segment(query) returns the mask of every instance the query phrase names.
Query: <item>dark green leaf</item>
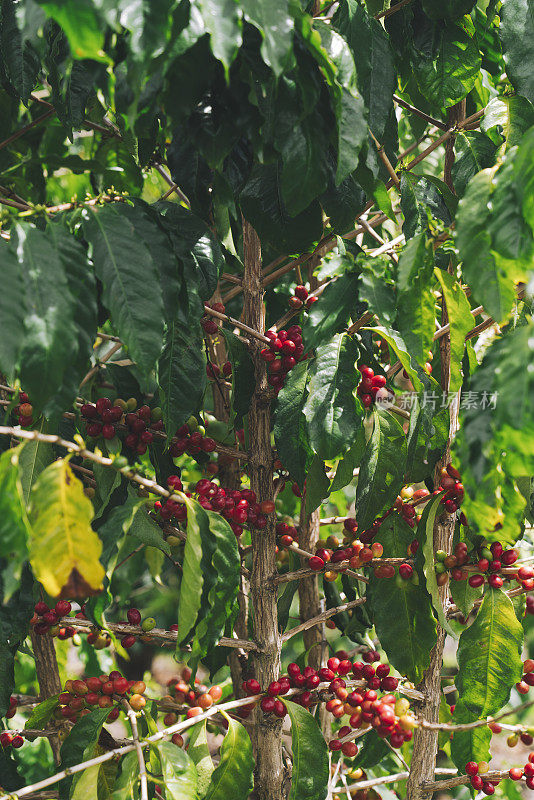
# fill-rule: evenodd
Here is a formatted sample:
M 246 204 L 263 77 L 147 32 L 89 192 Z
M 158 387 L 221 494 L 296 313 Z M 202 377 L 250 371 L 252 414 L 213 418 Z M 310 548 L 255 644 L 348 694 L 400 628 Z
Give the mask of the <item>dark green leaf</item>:
M 406 437 L 401 426 L 391 414 L 376 409 L 373 415 L 373 432 L 368 442 L 361 462 L 356 495 L 356 516 L 360 530 L 366 530 L 377 516 L 392 505 L 403 484 L 407 455 Z
M 3 335 L 0 339 L 0 369 L 12 380 L 14 376 L 21 344 L 24 338 L 24 321 L 26 314 L 26 301 L 23 277 L 17 257 L 8 243 L 2 240 L 0 244 L 0 267 L 3 277 L 3 290 L 0 295 L 0 315 L 3 321 Z
M 29 503 L 31 489 L 40 473 L 54 460 L 54 454 L 50 443 L 35 441 L 28 441 L 24 443 L 19 454 L 20 478 L 25 505 Z M 39 433 L 46 433 L 46 425 L 43 423 L 35 428 Z
M 223 328 L 222 331 L 227 345 L 228 357 L 232 364 L 232 408 L 235 415 L 236 427 L 240 427 L 243 418 L 248 412 L 256 384 L 254 366 L 247 346 L 233 333 Z
M 403 226 L 403 231 L 407 239 L 428 228 L 429 222 L 429 215 L 443 222 L 446 226 L 450 225 L 456 208 L 457 200 L 448 187 L 441 181 L 431 176 L 417 176 L 405 170 L 401 175 L 401 206 L 405 219 Z
M 276 2 L 269 2 L 265 0 L 245 0 L 241 4 L 244 14 L 261 32 L 263 39 L 261 50 L 264 61 L 272 68 L 276 75 L 279 75 L 290 62 L 292 55 L 293 20 L 288 11 L 288 0 L 276 0 Z
M 30 95 L 37 82 L 39 67 L 39 58 L 30 41 L 25 38 L 24 34 L 19 28 L 17 22 L 17 6 L 13 0 L 3 0 L 1 7 L 0 22 L 0 48 L 7 76 L 23 103 L 27 104 Z
M 109 709 L 98 708 L 78 720 L 65 739 L 60 749 L 61 765 L 62 770 L 82 762 L 86 749 L 96 745 L 103 725 L 109 713 Z M 72 782 L 72 777 L 68 777 L 58 784 L 60 800 L 66 800 L 70 795 L 70 789 Z
M 412 62 L 415 78 L 422 94 L 432 105 L 442 108 L 447 108 L 457 103 L 465 97 L 473 87 L 480 69 L 480 56 L 476 41 L 464 27 L 451 23 L 437 23 L 434 27 L 428 26 L 415 51 Z
M 431 400 L 429 396 L 425 402 L 421 402 L 420 396 L 416 396 L 411 410 L 409 430 L 407 436 L 407 449 L 406 482 L 419 482 L 432 474 L 435 465 L 443 454 L 449 434 L 449 407 L 442 408 L 442 400 L 437 394 L 437 400 Z
M 139 503 L 132 519 L 127 532 L 132 536 L 144 544 L 160 550 L 164 553 L 170 555 L 170 547 L 162 535 L 161 529 L 153 519 L 148 515 L 146 507 L 143 503 Z
M 156 749 L 161 766 L 163 782 L 168 800 L 197 800 L 197 776 L 195 765 L 187 753 L 181 748 L 171 742 L 163 742 L 156 745 Z
M 347 270 L 326 285 L 319 302 L 313 304 L 304 324 L 303 329 L 303 339 L 306 343 L 306 347 L 312 349 L 323 343 L 345 328 L 350 317 L 354 312 L 356 305 L 358 281 L 358 276 L 355 272 Z
M 12 236 L 13 246 L 16 250 L 21 269 L 25 276 L 27 303 L 27 310 L 25 322 L 26 333 L 22 342 L 20 357 L 20 375 L 22 384 L 38 414 L 62 385 L 76 359 L 77 351 L 77 333 L 73 317 L 74 309 L 63 261 L 53 242 L 43 231 L 31 226 L 18 224 Z
M 337 466 L 335 475 L 330 486 L 329 493 L 339 490 L 350 484 L 353 480 L 355 468 L 359 466 L 364 453 L 366 444 L 364 427 L 362 426 L 355 442 L 339 462 Z
M 255 165 L 240 195 L 240 204 L 245 217 L 255 229 L 262 243 L 270 245 L 276 253 L 289 253 L 305 251 L 312 243 L 321 237 L 323 228 L 321 207 L 318 201 L 314 201 L 301 213 L 294 217 L 290 217 L 281 198 L 279 167 L 275 165 Z
M 443 3 L 438 0 L 423 0 L 423 10 L 431 19 L 457 19 L 469 13 L 477 0 L 450 0 L 446 3 Z
M 43 729 L 55 710 L 59 704 L 59 695 L 55 695 L 39 703 L 32 711 L 25 724 L 25 728 L 32 729 Z
M 430 652 L 436 641 L 436 625 L 432 613 L 430 599 L 423 585 L 412 581 L 404 581 L 399 590 L 396 578 L 376 578 L 372 572 L 367 592 L 369 607 L 377 634 L 391 664 L 403 675 L 416 683 L 420 680 L 424 671 L 429 666 Z M 397 514 L 393 514 L 381 526 L 375 539 L 384 546 L 384 557 L 406 557 L 407 548 L 413 538 L 413 531 Z M 392 626 L 392 618 L 396 622 Z
M 136 791 L 139 775 L 139 766 L 137 753 L 132 752 L 125 755 L 121 760 L 120 765 L 121 771 L 116 781 L 113 793 L 110 800 L 130 800 L 137 797 Z
M 353 761 L 354 768 L 360 768 L 369 769 L 380 763 L 390 752 L 384 739 L 380 738 L 376 732 L 372 730 L 363 738 L 359 752 Z
M 451 172 L 456 194 L 461 197 L 464 193 L 471 178 L 478 172 L 493 165 L 497 148 L 490 138 L 477 131 L 472 131 L 458 134 L 455 141 L 456 157 Z
M 336 334 L 331 341 L 317 348 L 317 355 L 313 364 L 308 398 L 304 407 L 311 444 L 315 452 L 324 460 L 335 458 L 347 450 L 355 440 L 362 422 L 362 413 L 360 404 L 354 395 L 358 380 L 355 364 L 359 354 L 358 347 L 354 339 L 345 334 Z
M 226 800 L 230 797 L 234 800 L 245 800 L 252 789 L 254 762 L 250 738 L 245 728 L 237 721 L 225 715 L 228 722 L 228 731 L 223 741 L 220 760 L 218 765 L 212 774 L 211 781 L 204 800 Z
M 324 498 L 328 495 L 330 483 L 325 471 L 325 465 L 323 459 L 316 455 L 310 465 L 306 479 L 306 487 L 305 506 L 306 514 L 310 514 L 320 505 Z
M 136 223 L 141 212 L 125 203 L 111 203 L 101 207 L 88 209 L 84 213 L 84 233 L 90 245 L 90 251 L 97 275 L 103 285 L 103 300 L 109 311 L 119 334 L 142 372 L 146 381 L 160 352 L 163 336 L 163 304 L 158 272 L 150 251 L 150 241 L 138 235 Z
M 460 724 L 486 718 L 497 713 L 507 703 L 513 685 L 521 679 L 522 670 L 521 653 L 523 641 L 523 629 L 516 617 L 512 602 L 502 590 L 488 589 L 474 623 L 461 634 L 457 655 L 459 670 L 456 680 L 459 698 L 455 708 L 454 721 Z M 451 749 L 452 758 L 460 770 L 469 761 L 488 760 L 490 733 L 484 726 L 473 730 L 454 733 Z
M 385 281 L 384 276 L 376 275 L 371 269 L 367 269 L 362 272 L 359 290 L 359 299 L 366 301 L 370 311 L 378 317 L 380 321 L 386 324 L 391 324 L 395 317 L 396 312 L 395 295 L 393 286 Z
M 19 460 L 23 445 L 19 445 L 16 449 L 7 449 L 0 457 L 0 557 L 9 558 L 11 567 L 18 581 L 22 565 L 27 553 L 28 523 L 21 481 Z
M 501 21 L 499 32 L 502 44 L 507 75 L 518 93 L 534 103 L 534 77 L 530 68 L 534 57 L 534 22 L 531 0 L 505 0 L 500 9 Z
M 191 322 L 179 312 L 173 322 L 168 323 L 165 333 L 163 349 L 158 361 L 158 383 L 162 393 L 161 403 L 165 428 L 169 434 L 173 434 L 200 406 L 206 385 L 206 363 L 200 326 L 197 322 Z
M 309 441 L 304 410 L 307 397 L 306 386 L 310 362 L 306 360 L 298 364 L 289 374 L 285 384 L 278 396 L 278 401 L 274 417 L 274 437 L 278 456 L 287 470 L 302 489 L 313 454 Z
M 289 800 L 325 800 L 328 788 L 329 766 L 327 745 L 317 722 L 307 709 L 289 701 L 285 701 L 291 723 L 293 767 Z
M 451 580 L 449 584 L 449 590 L 453 601 L 466 619 L 472 610 L 475 602 L 482 596 L 483 591 L 483 587 L 471 587 L 467 579 L 459 581 Z
M 435 299 L 430 285 L 424 277 L 419 277 L 412 281 L 410 288 L 404 292 L 400 293 L 397 299 L 397 317 L 396 326 L 404 340 L 411 355 L 422 366 L 427 362 L 433 343 L 433 335 L 435 328 Z

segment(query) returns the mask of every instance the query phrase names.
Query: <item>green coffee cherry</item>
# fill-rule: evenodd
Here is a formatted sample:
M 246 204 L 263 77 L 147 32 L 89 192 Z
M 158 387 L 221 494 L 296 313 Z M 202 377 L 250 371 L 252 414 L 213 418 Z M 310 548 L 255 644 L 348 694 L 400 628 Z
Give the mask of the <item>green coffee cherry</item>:
M 141 626 L 143 631 L 147 632 L 152 630 L 152 629 L 156 627 L 156 622 L 154 618 L 147 618 L 142 621 Z
M 435 571 L 437 574 L 441 574 L 445 572 L 446 568 L 444 564 L 440 562 L 439 562 L 435 564 Z
M 447 556 L 447 553 L 443 550 L 437 550 L 435 554 L 435 559 L 439 562 L 443 562 Z
M 163 413 L 161 408 L 160 407 L 156 407 L 152 409 L 151 410 L 151 420 L 152 422 L 156 422 L 162 419 Z
M 187 421 L 187 425 L 190 431 L 193 432 L 197 429 L 199 424 L 197 419 L 193 416 L 191 416 Z
M 126 402 L 126 406 L 127 404 L 128 411 L 132 412 L 136 410 L 137 406 L 137 401 L 135 398 L 131 397 Z

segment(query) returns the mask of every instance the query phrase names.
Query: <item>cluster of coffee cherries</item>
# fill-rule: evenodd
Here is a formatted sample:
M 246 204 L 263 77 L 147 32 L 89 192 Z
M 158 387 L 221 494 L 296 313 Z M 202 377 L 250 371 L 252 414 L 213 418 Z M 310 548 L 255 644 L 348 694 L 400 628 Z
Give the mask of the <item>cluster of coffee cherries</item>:
M 219 333 L 219 327 L 213 317 L 207 314 L 204 314 L 200 322 L 205 333 L 212 335 Z M 224 314 L 225 312 L 225 307 L 223 303 L 219 302 L 213 303 L 205 303 L 205 305 L 217 312 Z
M 464 488 L 461 482 L 461 476 L 459 472 L 452 464 L 448 464 L 447 467 L 441 470 L 440 485 L 435 493 L 445 492 L 441 501 L 447 513 L 453 514 L 458 510 L 462 503 L 464 498 Z
M 298 325 L 294 325 L 286 330 L 281 330 L 277 332 L 269 330 L 265 334 L 271 344 L 261 351 L 261 357 L 268 365 L 269 373 L 268 382 L 278 393 L 283 386 L 287 375 L 304 356 L 304 347 L 302 341 L 302 328 Z
M 176 458 L 186 453 L 194 457 L 202 452 L 208 453 L 213 452 L 216 448 L 217 444 L 215 440 L 205 435 L 207 422 L 202 426 L 196 418 L 192 416 L 185 424 L 181 426 L 171 440 L 169 449 L 171 457 Z
M 25 392 L 21 391 L 18 396 L 18 404 L 13 409 L 13 414 L 15 414 L 19 425 L 23 428 L 28 428 L 34 423 L 33 414 L 33 407 L 29 400 L 29 395 Z
M 275 502 L 268 500 L 258 504 L 255 492 L 247 488 L 239 489 L 232 489 L 221 487 L 206 478 L 202 478 L 197 483 L 194 490 L 198 498 L 199 504 L 205 509 L 220 513 L 229 523 L 237 538 L 243 534 L 243 526 L 256 529 L 264 529 L 267 524 L 267 515 L 273 513 L 275 509 Z M 187 510 L 186 505 L 170 498 L 166 500 L 157 500 L 154 504 L 154 509 L 164 521 L 183 522 L 187 517 Z M 177 476 L 170 476 L 167 481 L 170 490 L 183 491 L 181 479 Z M 188 492 L 184 492 L 189 498 L 193 495 Z
M 164 705 L 167 700 L 183 706 L 189 706 L 185 712 L 186 718 L 190 719 L 202 713 L 220 700 L 223 694 L 222 689 L 219 685 L 215 684 L 209 687 L 201 683 L 197 677 L 192 685 L 191 682 L 192 670 L 188 667 L 184 667 L 181 671 L 181 676 L 172 678 L 167 682 L 167 686 L 169 694 L 163 697 L 161 701 Z M 183 711 L 168 711 L 164 718 L 165 727 L 173 725 L 178 721 L 178 716 L 183 715 Z M 175 734 L 172 738 L 173 742 L 179 746 L 183 746 L 183 739 L 180 734 Z
M 293 295 L 289 298 L 288 303 L 289 307 L 294 310 L 300 310 L 304 308 L 308 311 L 311 307 L 319 298 L 315 296 L 310 296 L 307 287 L 301 284 L 300 284 L 295 287 Z
M 115 670 L 108 674 L 82 679 L 70 679 L 66 681 L 63 692 L 59 696 L 59 704 L 54 713 L 55 718 L 59 720 L 64 719 L 74 722 L 78 719 L 90 713 L 91 707 L 110 708 L 107 722 L 114 722 L 119 717 L 121 700 L 126 699 L 133 711 L 141 711 L 146 705 L 144 694 L 146 686 L 142 680 L 131 681 L 122 676 L 120 672 Z
M 256 678 L 249 678 L 242 686 L 248 696 L 264 695 L 260 701 L 260 707 L 264 713 L 283 718 L 287 712 L 282 697 L 292 690 L 292 701 L 306 708 L 317 702 L 326 701 L 326 708 L 337 720 L 348 715 L 349 725 L 341 728 L 336 738 L 331 740 L 329 746 L 332 751 L 341 750 L 346 757 L 353 757 L 359 752 L 355 743 L 340 741 L 352 730 L 372 726 L 382 738 L 388 738 L 393 747 L 401 747 L 404 742 L 411 739 L 415 721 L 408 713 L 410 705 L 407 700 L 396 699 L 391 693 L 398 689 L 398 680 L 390 674 L 390 666 L 386 664 L 373 665 L 380 660 L 380 654 L 371 650 L 362 654 L 363 662 L 352 662 L 344 650 L 329 659 L 326 666 L 316 670 L 309 666 L 302 670 L 297 663 L 289 663 L 287 673 L 271 683 L 264 693 Z M 358 688 L 352 692 L 347 682 L 358 681 Z M 386 693 L 379 697 L 378 691 Z
M 478 762 L 471 761 L 466 764 L 465 769 L 466 774 L 470 777 L 471 786 L 477 791 L 481 791 L 487 795 L 493 795 L 495 792 L 495 787 L 499 785 L 500 780 L 494 779 L 485 779 L 484 777 L 490 770 L 490 765 L 486 762 Z M 534 752 L 530 752 L 524 767 L 514 767 L 510 769 L 508 775 L 511 780 L 518 781 L 525 777 L 525 782 L 528 789 L 534 789 Z
M 436 552 L 435 556 L 436 560 L 435 567 L 438 585 L 444 585 L 448 580 L 447 572 L 450 571 L 450 577 L 456 581 L 468 580 L 470 587 L 475 588 L 483 586 L 487 579 L 490 586 L 496 589 L 502 588 L 505 580 L 516 580 L 526 592 L 534 589 L 534 567 L 527 565 L 521 565 L 517 570 L 513 570 L 508 574 L 501 574 L 503 569 L 512 567 L 518 559 L 518 552 L 513 548 L 505 550 L 501 542 L 493 542 L 489 546 L 483 545 L 475 549 L 469 554 L 467 542 L 458 542 L 455 547 L 454 554 L 448 554 L 442 550 Z
M 87 403 L 81 406 L 80 412 L 85 421 L 87 435 L 95 439 L 102 437 L 106 440 L 112 440 L 118 432 L 117 425 L 125 425 L 129 431 L 124 440 L 125 445 L 136 454 L 141 455 L 147 451 L 148 446 L 153 440 L 155 431 L 163 431 L 162 410 L 158 407 L 152 409 L 147 405 L 142 405 L 138 410 L 136 398 L 131 398 L 126 401 L 120 398 L 116 399 L 113 404 L 108 397 L 98 398 L 95 404 Z
M 59 639 L 64 640 L 71 638 L 75 635 L 75 629 L 68 625 L 59 626 L 60 620 L 70 614 L 72 607 L 70 602 L 66 600 L 58 600 L 53 608 L 49 607 L 44 601 L 38 601 L 34 607 L 34 614 L 30 622 L 34 627 L 35 634 L 41 635 L 49 633 Z
M 357 393 L 364 408 L 367 409 L 375 402 L 383 405 L 390 405 L 393 401 L 395 396 L 393 391 L 386 387 L 386 377 L 383 375 L 375 375 L 374 370 L 370 367 L 366 365 L 362 365 L 357 368 L 362 376 L 357 388 Z
M 20 748 L 24 742 L 24 740 L 22 736 L 13 733 L 9 731 L 2 731 L 0 734 L 0 745 L 4 748 L 12 747 L 16 749 Z M 9 704 L 9 708 L 5 715 L 6 719 L 12 718 L 15 714 L 17 710 L 17 698 L 11 695 Z

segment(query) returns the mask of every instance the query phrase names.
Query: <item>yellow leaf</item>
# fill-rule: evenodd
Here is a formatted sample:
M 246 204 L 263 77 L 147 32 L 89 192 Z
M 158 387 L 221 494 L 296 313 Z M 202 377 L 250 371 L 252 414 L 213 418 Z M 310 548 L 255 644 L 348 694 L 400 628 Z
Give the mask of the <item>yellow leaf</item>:
M 82 484 L 74 475 L 66 459 L 59 459 L 51 464 L 41 473 L 32 490 L 29 517 L 31 532 L 29 548 L 31 565 L 35 576 L 43 585 L 46 591 L 54 597 L 84 598 L 101 590 L 105 570 L 99 560 L 102 550 L 102 543 L 90 524 L 93 514 L 92 504 L 84 494 Z

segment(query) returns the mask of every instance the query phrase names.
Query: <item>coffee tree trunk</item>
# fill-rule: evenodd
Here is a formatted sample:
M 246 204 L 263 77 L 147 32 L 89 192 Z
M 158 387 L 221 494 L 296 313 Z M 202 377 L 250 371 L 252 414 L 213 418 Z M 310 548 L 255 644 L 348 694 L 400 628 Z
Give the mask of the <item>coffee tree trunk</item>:
M 255 676 L 263 688 L 279 676 L 281 660 L 281 644 L 278 628 L 276 587 L 273 580 L 276 574 L 275 552 L 276 542 L 275 517 L 270 513 L 265 529 L 252 531 L 252 559 L 250 589 L 254 620 L 254 639 L 259 649 L 254 658 Z M 260 357 L 261 343 L 256 340 L 251 345 L 256 377 L 256 386 L 248 417 L 248 430 L 249 472 L 252 490 L 256 493 L 259 502 L 273 498 L 273 461 L 270 431 L 270 402 L 266 366 Z M 282 796 L 283 770 L 281 730 L 282 722 L 271 714 L 268 718 L 256 707 L 253 740 L 256 761 L 255 792 L 257 800 L 280 800 Z M 244 284 L 244 317 L 247 325 L 263 333 L 265 328 L 261 274 L 261 250 L 259 238 L 251 225 L 243 220 Z

